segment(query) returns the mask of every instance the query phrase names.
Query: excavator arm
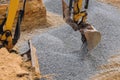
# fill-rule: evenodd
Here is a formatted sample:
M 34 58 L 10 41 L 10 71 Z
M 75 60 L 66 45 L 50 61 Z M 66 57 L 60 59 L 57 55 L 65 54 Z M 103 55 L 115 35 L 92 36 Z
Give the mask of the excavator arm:
M 10 3 L 8 7 L 8 14 L 6 14 L 6 16 L 1 25 L 0 26 L 0 47 L 5 47 L 9 50 L 12 49 L 17 42 L 18 38 L 19 40 L 20 32 L 20 26 L 22 19 L 22 18 L 24 14 L 25 4 L 26 0 L 24 0 L 23 9 L 19 11 L 18 16 L 16 27 L 14 35 L 14 38 L 12 35 L 13 24 L 18 10 L 19 0 L 10 0 Z
M 84 23 L 86 23 L 87 15 L 87 14 L 86 10 L 82 11 L 83 5 L 83 0 L 70 0 L 69 7 L 70 15 L 74 15 L 71 17 L 73 17 L 73 21 L 77 24 Z M 84 10 L 85 9 L 89 8 L 88 7 L 89 0 L 85 0 Z M 72 13 L 72 11 L 73 11 L 73 12 Z
M 83 0 L 69 0 L 69 7 L 64 0 L 62 0 L 63 12 L 63 18 L 67 24 L 69 24 L 76 32 L 77 30 L 80 31 L 82 37 L 81 39 L 83 43 L 84 45 L 84 43 L 88 45 L 86 47 L 88 51 L 92 50 L 100 41 L 101 40 L 101 36 L 100 32 L 97 31 L 91 24 L 87 23 L 87 13 L 86 9 L 88 9 L 89 0 L 85 0 L 85 2 L 84 0 L 85 4 L 83 4 Z

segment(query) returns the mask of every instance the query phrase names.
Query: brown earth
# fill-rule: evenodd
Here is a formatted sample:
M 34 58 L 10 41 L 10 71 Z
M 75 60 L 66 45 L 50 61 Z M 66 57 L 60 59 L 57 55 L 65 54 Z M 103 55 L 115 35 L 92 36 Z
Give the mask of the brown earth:
M 51 12 L 47 12 L 46 17 L 46 21 L 42 23 L 38 18 L 41 18 L 39 17 L 35 18 L 35 16 L 31 16 L 31 18 L 29 19 L 30 21 L 23 20 L 23 22 L 21 26 L 21 30 L 24 31 L 28 31 L 34 29 L 38 29 L 36 28 L 43 29 L 48 28 L 58 25 L 65 23 L 62 17 L 62 16 L 59 15 Z M 24 18 L 28 18 L 27 16 Z M 37 12 L 36 15 L 37 17 Z
M 97 0 L 99 1 L 110 4 L 119 8 L 120 8 L 120 0 Z
M 90 79 L 93 80 L 120 80 L 120 54 L 113 56 L 108 60 L 108 64 L 103 65 L 99 67 L 100 71 L 100 73 Z
M 30 27 L 37 27 L 35 26 L 46 24 L 47 19 L 46 18 L 46 9 L 43 3 L 42 4 L 42 0 L 33 0 L 31 1 L 27 1 L 26 5 L 25 14 L 23 22 L 21 26 L 23 28 L 27 27 L 27 29 Z M 33 24 L 35 25 L 30 25 Z
M 42 79 L 48 80 L 52 80 L 52 77 L 55 76 L 51 74 L 45 75 L 39 74 L 34 72 L 34 70 L 31 66 L 31 65 L 30 61 L 25 62 L 23 59 L 23 57 L 22 57 L 18 54 L 14 53 L 10 53 L 5 49 L 7 48 L 1 48 L 0 51 L 0 80 L 38 80 L 38 78 L 40 79 L 44 78 Z
M 36 74 L 32 71 L 30 70 L 31 66 L 30 62 L 24 62 L 21 56 L 17 54 L 13 53 L 9 53 L 5 48 L 1 48 L 3 49 L 0 49 L 0 80 L 31 80 L 32 79 L 33 80 L 36 76 Z

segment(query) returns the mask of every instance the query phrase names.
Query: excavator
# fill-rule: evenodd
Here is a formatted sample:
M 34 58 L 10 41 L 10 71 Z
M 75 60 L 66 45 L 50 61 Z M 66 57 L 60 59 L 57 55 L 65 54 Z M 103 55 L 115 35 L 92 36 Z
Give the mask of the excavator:
M 87 14 L 88 16 L 87 11 L 89 4 L 89 0 L 69 0 L 69 5 L 66 5 L 68 4 L 64 1 L 66 0 L 62 0 L 63 16 L 63 18 L 67 24 L 68 24 L 76 31 L 80 31 L 82 38 L 81 36 L 82 43 L 83 41 L 83 46 L 86 45 L 86 46 L 82 48 L 86 48 L 87 51 L 90 51 L 95 48 L 100 41 L 101 39 L 101 33 L 95 29 L 92 25 L 87 22 Z
M 87 47 L 86 47 L 88 51 L 89 51 L 96 47 L 96 45 L 100 42 L 101 38 L 101 36 L 100 32 L 95 29 L 91 24 L 87 23 L 87 13 L 86 9 L 88 9 L 89 0 L 84 0 L 86 1 L 82 0 L 69 0 L 69 7 L 67 4 L 64 0 L 62 0 L 63 12 L 63 17 L 66 23 L 70 25 L 75 31 L 80 31 L 82 37 L 81 38 L 81 39 L 83 43 L 83 44 L 87 44 Z M 24 16 L 26 0 L 23 0 L 23 4 L 22 9 L 19 10 L 19 13 L 18 10 L 18 6 L 20 1 L 18 0 L 10 0 L 9 6 L 7 10 L 5 15 L 4 15 L 5 17 L 1 24 L 0 25 L 0 46 L 1 48 L 4 47 L 8 49 L 10 52 L 15 45 L 20 37 L 20 25 L 22 21 L 22 19 Z M 18 17 L 14 34 L 14 36 L 11 35 L 13 35 L 12 33 L 13 25 L 17 12 L 18 12 Z M 85 2 L 85 5 L 83 5 L 83 1 Z M 82 10 L 83 9 L 85 10 Z

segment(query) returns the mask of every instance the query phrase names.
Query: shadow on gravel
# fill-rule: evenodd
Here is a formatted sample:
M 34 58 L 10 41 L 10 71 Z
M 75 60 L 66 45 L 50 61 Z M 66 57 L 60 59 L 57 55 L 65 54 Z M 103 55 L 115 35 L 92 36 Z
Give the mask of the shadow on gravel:
M 81 50 L 73 51 L 72 53 L 80 58 L 80 60 L 85 60 L 85 59 L 90 52 L 88 52 L 87 45 L 87 43 L 84 43 L 84 45 L 83 43 L 80 49 Z
M 77 50 L 70 53 L 73 55 L 78 57 L 76 57 L 78 62 L 82 62 L 82 64 L 88 64 L 93 67 L 96 68 L 98 67 L 99 63 L 100 62 L 96 61 L 96 57 L 90 53 L 92 52 L 90 51 L 88 51 L 87 48 L 87 44 L 86 43 L 82 45 L 80 49 L 81 50 Z

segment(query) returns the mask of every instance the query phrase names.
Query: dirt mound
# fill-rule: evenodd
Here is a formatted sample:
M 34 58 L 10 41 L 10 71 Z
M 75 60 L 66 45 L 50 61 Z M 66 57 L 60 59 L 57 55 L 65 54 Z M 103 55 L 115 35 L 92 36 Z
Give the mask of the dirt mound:
M 5 48 L 1 48 L 3 49 L 0 49 L 0 80 L 30 80 L 35 77 L 31 76 L 36 74 L 34 73 L 30 70 L 31 65 L 30 62 L 25 62 L 23 61 L 21 56 L 17 54 L 11 53 L 9 53 Z
M 31 31 L 33 29 L 38 29 L 36 28 L 42 29 L 51 27 L 65 23 L 62 17 L 62 16 L 59 15 L 51 12 L 47 12 L 46 18 L 46 22 L 41 23 L 41 20 L 40 22 L 38 18 L 40 17 L 36 18 L 34 18 L 34 16 L 30 18 L 31 20 L 32 21 L 28 22 L 24 20 L 23 21 L 21 28 L 22 31 Z M 36 13 L 36 15 L 37 15 L 37 14 Z M 25 16 L 25 18 L 26 18 L 26 17 Z
M 101 72 L 91 79 L 92 80 L 120 80 L 120 55 L 114 55 L 116 56 L 112 56 L 108 61 L 109 63 L 105 65 L 100 66 Z
M 47 19 L 46 18 L 46 9 L 43 3 L 42 4 L 42 0 L 30 0 L 32 1 L 27 1 L 26 6 L 24 19 L 22 25 L 21 26 L 23 30 L 26 26 L 27 30 L 28 28 L 37 27 L 35 26 L 46 24 Z
M 120 8 L 120 0 L 99 0 L 99 1 L 107 3 L 117 7 Z
M 60 25 L 61 24 L 65 23 L 62 17 L 62 16 L 59 15 L 51 12 L 47 12 L 47 23 L 51 25 L 52 26 Z
M 53 75 L 49 74 L 45 75 L 39 74 L 34 72 L 34 70 L 31 66 L 31 62 L 29 61 L 26 62 L 22 60 L 24 59 L 18 54 L 13 53 L 9 53 L 6 49 L 7 48 L 1 48 L 0 51 L 0 80 L 37 80 L 39 79 L 52 80 Z

